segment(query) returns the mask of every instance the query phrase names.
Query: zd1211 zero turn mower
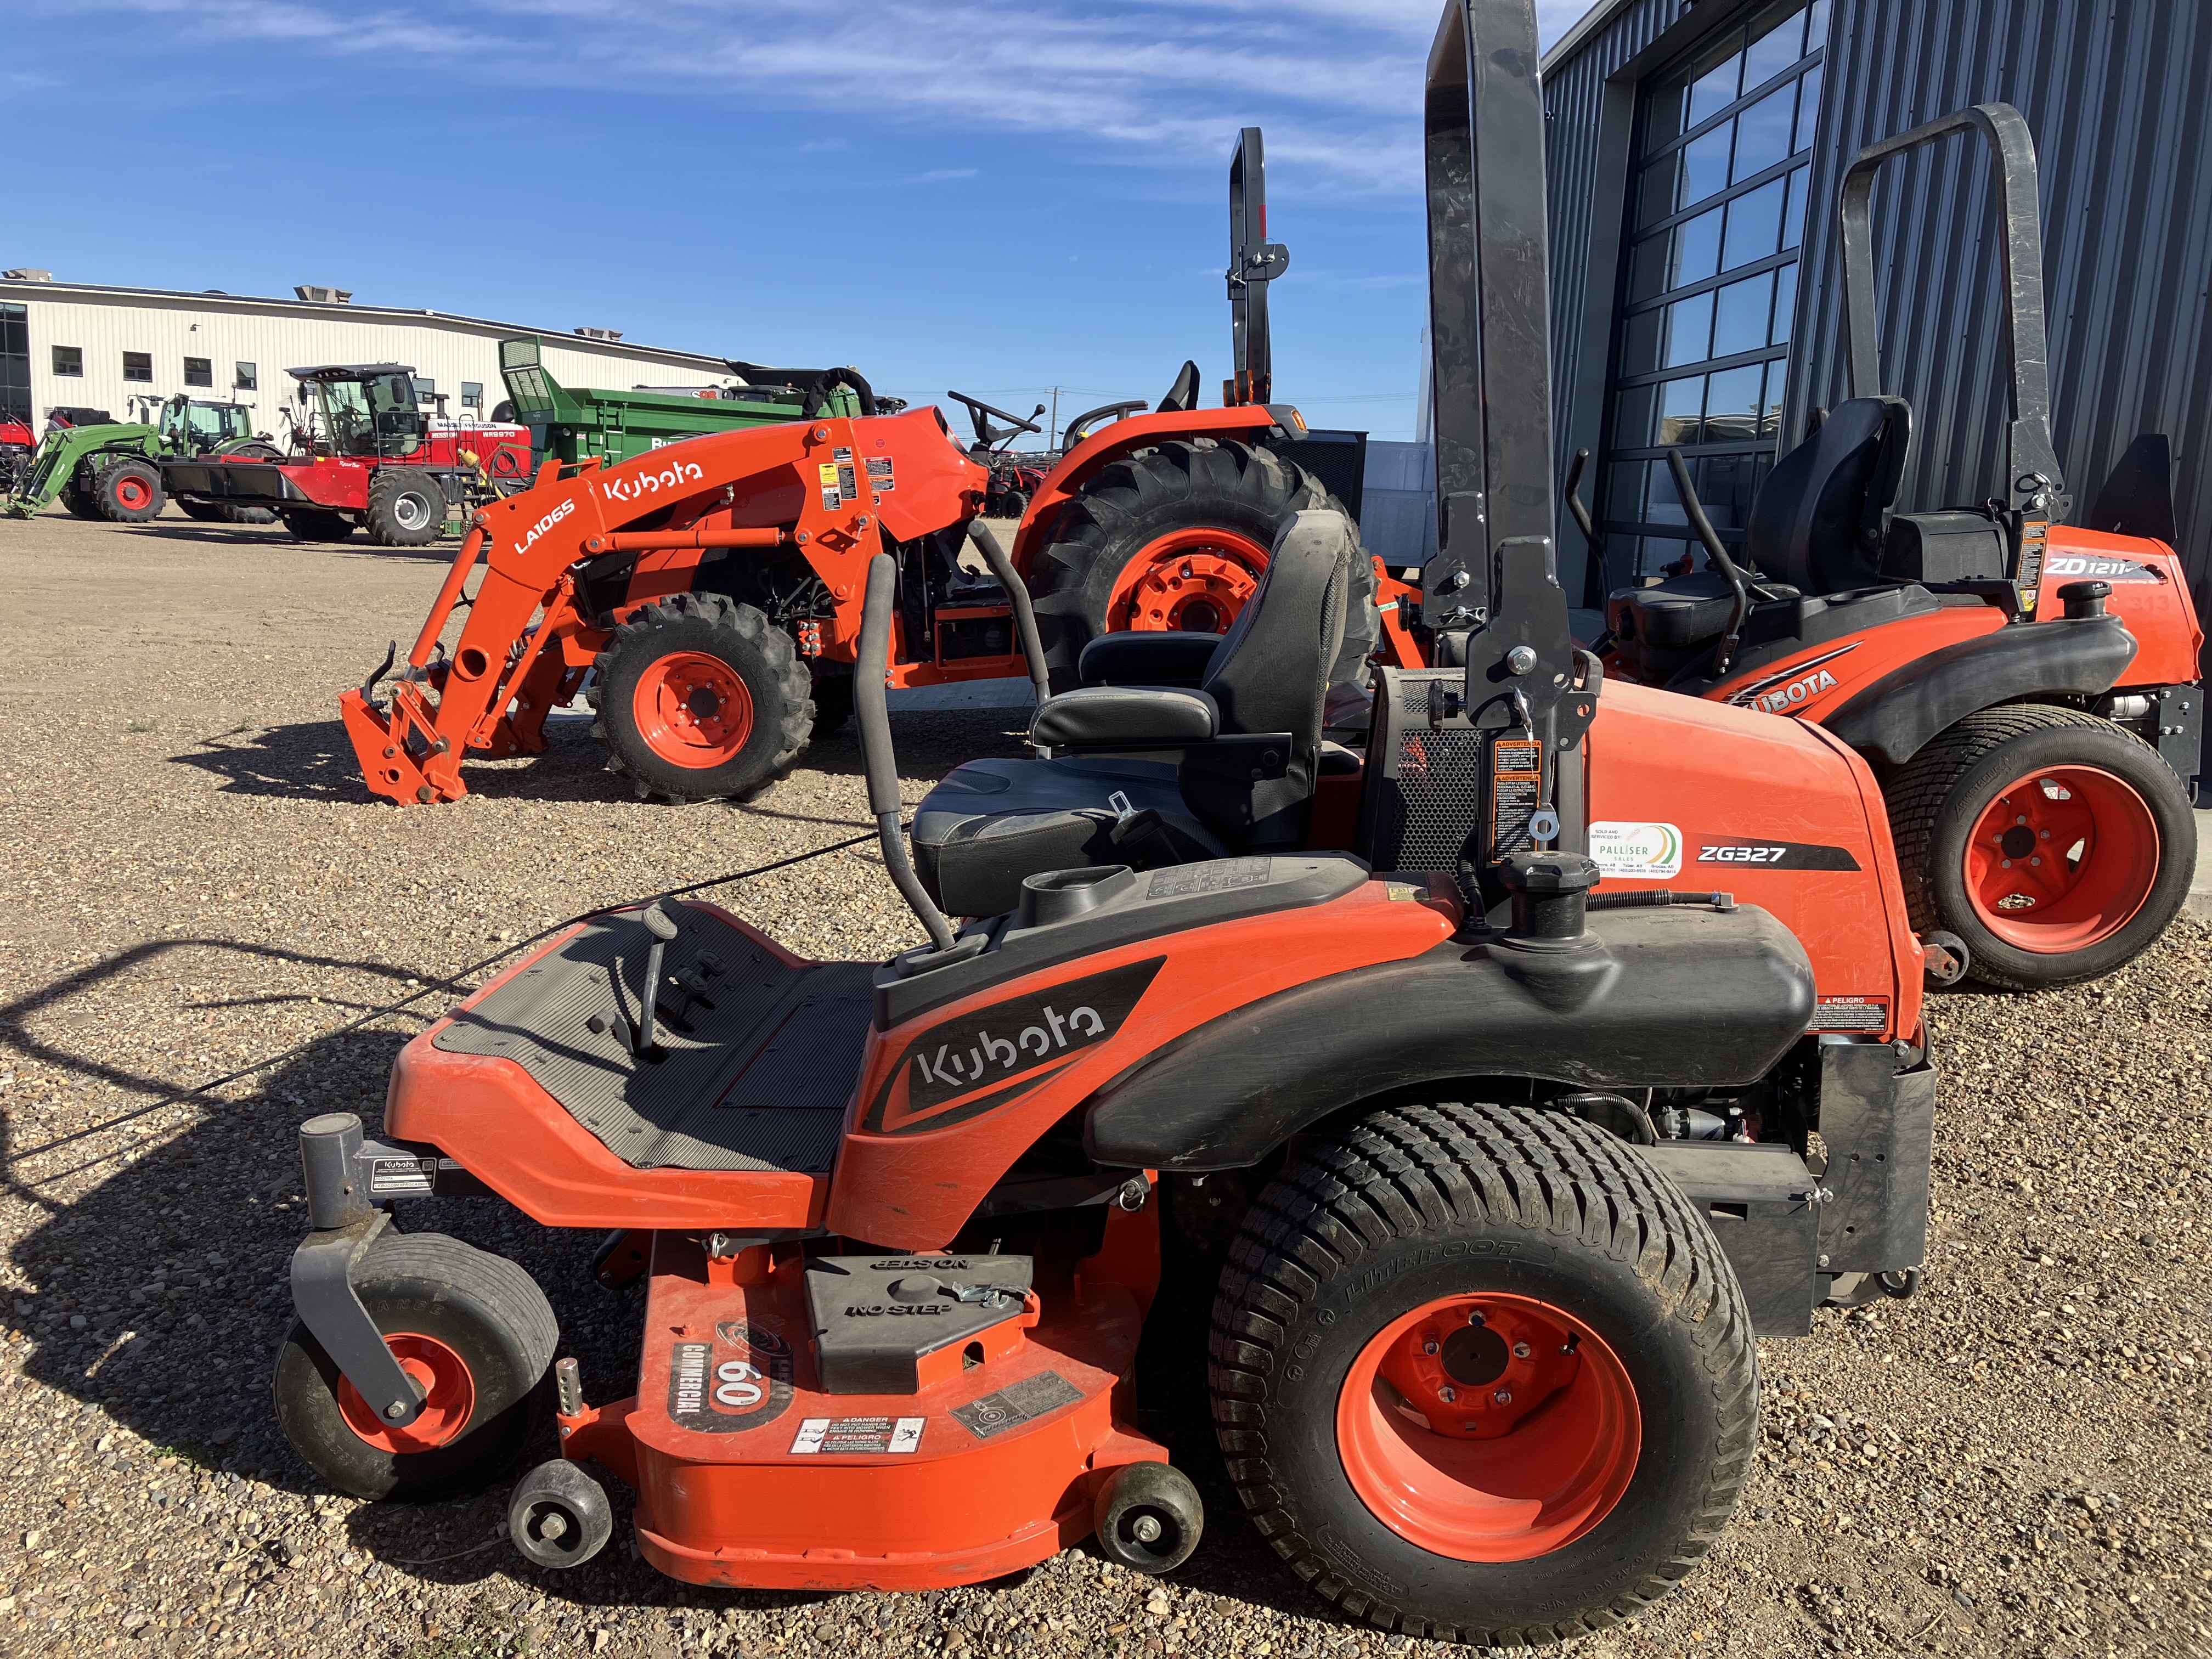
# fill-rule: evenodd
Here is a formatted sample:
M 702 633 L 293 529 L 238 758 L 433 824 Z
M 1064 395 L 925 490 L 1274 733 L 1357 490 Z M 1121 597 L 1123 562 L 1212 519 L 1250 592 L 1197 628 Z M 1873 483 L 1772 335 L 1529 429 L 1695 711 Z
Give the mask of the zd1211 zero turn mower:
M 1008 596 L 1014 585 L 1033 592 L 1048 690 L 1073 687 L 1080 652 L 1094 637 L 1125 632 L 1220 633 L 1255 592 L 1276 534 L 1296 512 L 1343 505 L 1317 475 L 1349 448 L 1313 440 L 1296 409 L 1273 399 L 1265 289 L 1288 263 L 1281 245 L 1266 242 L 1259 130 L 1244 130 L 1231 163 L 1231 295 L 1236 369 L 1224 408 L 1199 409 L 1199 371 L 1188 362 L 1156 410 L 1127 403 L 1083 412 L 1068 423 L 1066 451 L 1029 499 L 1006 558 L 987 551 L 988 578 L 960 561 L 991 489 L 999 441 L 1030 422 L 963 395 L 976 435 L 964 454 L 935 409 L 884 413 L 861 384 L 857 413 L 840 403 L 792 424 L 696 437 L 621 461 L 598 453 L 536 476 L 540 515 L 515 530 L 504 514 L 477 517 L 395 685 L 378 696 L 393 656 L 340 707 L 369 790 L 402 803 L 449 801 L 466 793 L 464 759 L 543 752 L 546 714 L 584 694 L 596 705 L 595 732 L 639 793 L 681 800 L 749 795 L 785 775 L 817 730 L 835 731 L 849 718 L 865 570 L 877 550 L 891 554 L 902 573 L 890 671 L 902 689 L 1027 674 Z M 1347 688 L 1364 679 L 1377 635 L 1376 573 L 1364 556 L 1352 574 L 1361 595 L 1331 678 Z M 440 635 L 460 605 L 472 605 L 449 655 Z M 484 568 L 472 599 L 464 589 L 480 557 Z
M 1866 757 L 1881 778 L 1914 926 L 1942 940 L 1954 970 L 2021 989 L 2073 983 L 2114 970 L 2155 941 L 2187 898 L 2197 848 L 2189 806 L 2203 765 L 2202 631 L 2177 553 L 2167 439 L 2151 434 L 2131 446 L 2081 525 L 2066 525 L 2071 505 L 2051 434 L 2035 149 L 2025 118 L 2009 105 L 1964 109 L 1869 147 L 1844 173 L 1839 225 L 1850 396 L 1773 468 L 1748 507 L 1740 560 L 1710 521 L 1680 450 L 1668 453 L 1678 501 L 1708 556 L 1707 569 L 1612 592 L 1601 651 L 1609 676 L 1821 723 Z M 2002 489 L 1978 506 L 1911 514 L 1895 508 L 1912 434 L 1910 404 L 1881 391 L 1870 197 L 1876 172 L 1888 161 L 1956 135 L 1979 135 L 1990 149 L 2002 253 L 2010 409 Z M 1670 878 L 1676 860 L 1788 860 L 1789 848 L 1687 843 L 1676 824 L 1626 822 L 1594 826 L 1593 852 L 1610 876 Z M 1571 506 L 1600 560 L 1602 548 L 1573 492 L 1581 457 L 1568 483 Z
M 1030 875 L 1009 910 L 954 927 L 909 866 L 883 692 L 901 594 L 895 556 L 869 558 L 856 683 L 869 798 L 887 868 L 929 937 L 885 963 L 805 962 L 714 905 L 647 903 L 569 929 L 410 1043 L 396 1064 L 379 1136 L 338 1113 L 301 1130 L 312 1225 L 290 1272 L 297 1321 L 276 1361 L 275 1404 L 287 1438 L 325 1480 L 362 1497 L 428 1499 L 492 1480 L 556 1420 L 560 1455 L 523 1476 L 508 1508 L 516 1547 L 546 1567 L 589 1559 L 613 1529 L 605 1476 L 630 1488 L 635 1547 L 658 1569 L 692 1583 L 818 1589 L 921 1588 L 988 1580 L 1085 1540 L 1138 1571 L 1171 1571 L 1200 1541 L 1200 1495 L 1134 1414 L 1137 1358 L 1199 1370 L 1230 1482 L 1288 1567 L 1344 1612 L 1386 1628 L 1489 1642 L 1562 1640 L 1630 1616 L 1679 1583 L 1728 1524 L 1757 1436 L 1757 1334 L 1803 1334 L 1818 1303 L 1915 1289 L 1924 1244 L 1936 1081 L 1921 1019 L 1922 951 L 1907 928 L 1879 791 L 1864 762 L 1819 727 L 1601 679 L 1553 577 L 1541 106 L 1531 0 L 1451 0 L 1430 59 L 1426 114 L 1443 544 L 1483 614 L 1458 666 L 1386 678 L 1397 765 L 1367 771 L 1370 844 L 1456 848 L 1440 865 L 1275 849 L 1138 870 L 1082 866 Z M 1583 851 L 1592 802 L 1660 772 L 1757 839 L 1826 841 L 1838 854 L 1810 873 L 1834 927 L 1802 940 L 1767 909 L 1705 886 L 1612 896 Z M 590 1398 L 539 1289 L 509 1261 L 392 1221 L 406 1194 L 488 1193 L 550 1227 L 611 1229 L 600 1276 L 644 1279 L 643 1346 L 632 1392 Z M 1339 514 L 1295 516 L 1211 677 L 1231 702 L 1258 683 L 1236 660 L 1301 635 L 1311 682 L 1300 730 L 1318 724 L 1316 655 L 1340 642 L 1357 545 Z M 1186 721 L 1190 787 L 1265 817 L 1293 732 L 1201 733 L 1213 694 L 1107 686 L 1132 719 Z M 483 510 L 493 535 L 520 542 L 556 506 L 610 534 L 592 495 L 554 483 Z M 1822 979 L 1881 992 L 1861 1030 L 1817 1031 Z M 1206 1334 L 1171 1316 L 1201 1269 L 1217 1284 Z

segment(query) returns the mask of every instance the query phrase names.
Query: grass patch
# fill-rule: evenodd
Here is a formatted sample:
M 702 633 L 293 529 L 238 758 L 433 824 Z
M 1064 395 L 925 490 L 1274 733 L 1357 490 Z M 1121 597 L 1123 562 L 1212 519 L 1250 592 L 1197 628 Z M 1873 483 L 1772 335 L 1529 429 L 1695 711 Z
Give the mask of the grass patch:
M 127 729 L 131 733 L 142 734 L 153 732 L 155 729 L 155 723 L 143 720 L 134 720 L 129 723 Z
M 216 1452 L 194 1442 L 186 1441 L 162 1446 L 155 1449 L 154 1455 L 158 1459 L 179 1462 L 196 1469 L 209 1470 L 216 1467 L 220 1458 Z

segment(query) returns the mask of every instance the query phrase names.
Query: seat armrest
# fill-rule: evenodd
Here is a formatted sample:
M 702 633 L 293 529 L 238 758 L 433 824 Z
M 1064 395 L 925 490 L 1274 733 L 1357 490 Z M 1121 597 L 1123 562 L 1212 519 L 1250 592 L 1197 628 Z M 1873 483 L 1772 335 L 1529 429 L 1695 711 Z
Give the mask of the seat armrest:
M 1053 748 L 1105 749 L 1179 748 L 1212 739 L 1218 728 L 1218 712 L 1213 699 L 1205 692 L 1156 686 L 1097 686 L 1079 688 L 1050 698 L 1038 708 L 1029 730 L 1031 743 Z
M 1079 679 L 1081 685 L 1141 685 L 1197 688 L 1222 636 L 1215 634 L 1164 631 L 1112 633 L 1095 638 L 1085 647 L 1078 661 Z

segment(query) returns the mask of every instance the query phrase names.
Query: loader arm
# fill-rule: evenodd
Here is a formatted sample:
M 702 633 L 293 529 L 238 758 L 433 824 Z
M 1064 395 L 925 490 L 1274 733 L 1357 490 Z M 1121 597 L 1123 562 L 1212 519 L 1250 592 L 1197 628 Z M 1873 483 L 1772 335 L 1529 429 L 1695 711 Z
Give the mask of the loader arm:
M 611 619 L 586 613 L 578 566 L 618 554 L 673 570 L 741 549 L 801 556 L 820 578 L 836 608 L 818 623 L 822 655 L 849 662 L 857 645 L 866 562 L 885 537 L 908 543 L 962 523 L 979 511 L 987 475 L 958 452 L 933 409 L 893 416 L 784 423 L 699 437 L 609 467 L 590 459 L 564 477 L 559 462 L 543 465 L 532 488 L 477 511 L 389 699 L 380 707 L 372 684 L 342 696 L 341 710 L 371 792 L 403 802 L 453 801 L 467 793 L 459 768 L 469 751 L 514 754 L 541 749 L 544 715 L 589 669 Z M 469 611 L 448 655 L 441 643 L 455 609 Z M 479 560 L 483 568 L 472 596 L 463 596 Z

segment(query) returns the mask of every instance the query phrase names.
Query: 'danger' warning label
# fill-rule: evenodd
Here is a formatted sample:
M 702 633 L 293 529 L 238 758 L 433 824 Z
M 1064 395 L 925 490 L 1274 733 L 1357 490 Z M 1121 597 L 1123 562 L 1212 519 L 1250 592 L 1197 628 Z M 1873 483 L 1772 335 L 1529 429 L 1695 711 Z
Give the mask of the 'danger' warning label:
M 1880 998 L 1838 997 L 1820 999 L 1808 1030 L 1820 1031 L 1878 1032 L 1887 1030 L 1889 1023 L 1887 1000 Z
M 808 1418 L 802 1420 L 790 1449 L 792 1455 L 911 1454 L 919 1449 L 926 1420 L 923 1417 L 890 1417 L 874 1416 L 837 1419 Z
M 1532 739 L 1500 739 L 1493 744 L 1492 758 L 1491 828 L 1493 855 L 1532 850 L 1533 842 L 1529 831 L 1530 818 L 1540 801 L 1541 774 L 1541 744 Z

